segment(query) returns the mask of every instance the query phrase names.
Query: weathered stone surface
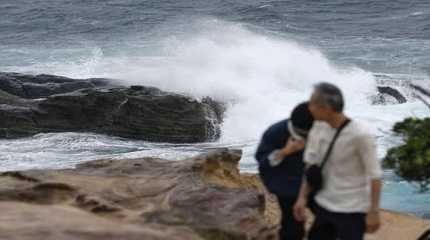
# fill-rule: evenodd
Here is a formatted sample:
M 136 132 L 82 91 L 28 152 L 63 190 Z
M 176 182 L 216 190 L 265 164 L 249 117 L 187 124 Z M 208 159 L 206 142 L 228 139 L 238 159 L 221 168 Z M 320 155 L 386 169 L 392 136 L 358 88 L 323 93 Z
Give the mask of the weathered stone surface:
M 190 143 L 216 140 L 220 135 L 220 125 L 224 109 L 223 105 L 208 98 L 198 101 L 189 97 L 172 93 L 164 92 L 157 88 L 140 86 L 105 88 L 94 87 L 98 85 L 107 84 L 103 79 L 76 80 L 53 76 L 40 75 L 32 77 L 28 75 L 19 75 L 19 85 L 13 74 L 6 75 L 9 79 L 0 74 L 0 97 L 0 138 L 11 138 L 22 137 L 44 132 L 83 131 L 101 133 L 124 137 L 160 142 Z M 25 85 L 27 80 L 32 84 L 62 84 L 60 88 L 52 91 L 23 90 L 21 82 Z M 73 92 L 52 95 L 48 95 L 59 90 Z M 63 84 L 76 84 L 74 88 L 65 88 Z M 40 99 L 26 99 L 46 95 L 50 96 Z M 85 88 L 75 91 L 75 88 Z
M 264 196 L 253 185 L 248 185 L 238 172 L 237 165 L 241 155 L 240 151 L 224 149 L 183 161 L 171 161 L 149 158 L 129 160 L 101 160 L 80 164 L 76 169 L 66 170 L 35 170 L 20 172 L 7 172 L 0 175 L 0 239 L 177 239 L 275 239 L 275 228 L 264 219 L 265 205 Z M 216 179 L 223 179 L 230 184 L 224 185 Z
M 238 168 L 241 152 L 237 150 L 221 149 L 182 161 L 171 161 L 149 158 L 122 160 L 97 160 L 78 165 L 76 169 L 62 170 L 34 170 L 18 172 L 5 172 L 0 175 L 0 239 L 46 240 L 82 239 L 86 240 L 99 239 L 129 239 L 218 240 L 253 239 L 257 240 L 276 239 L 277 224 L 280 218 L 279 208 L 274 197 L 266 192 L 258 177 L 253 174 L 240 174 Z M 430 227 L 429 221 L 398 213 L 382 211 L 383 226 L 377 234 L 365 236 L 367 240 L 395 239 L 393 240 L 415 239 Z M 310 215 L 307 227 L 313 219 Z
M 74 240 L 78 239 L 83 240 L 118 240 L 122 239 L 133 240 L 164 240 L 168 239 L 177 240 L 182 240 L 187 239 L 194 240 L 202 240 L 202 238 L 188 228 L 171 226 L 165 226 L 157 224 L 144 226 L 138 224 L 128 223 L 113 220 L 101 217 L 69 206 L 61 205 L 56 205 L 36 206 L 31 204 L 16 202 L 0 202 L 0 208 L 3 212 L 0 216 L 0 239 L 9 240 Z

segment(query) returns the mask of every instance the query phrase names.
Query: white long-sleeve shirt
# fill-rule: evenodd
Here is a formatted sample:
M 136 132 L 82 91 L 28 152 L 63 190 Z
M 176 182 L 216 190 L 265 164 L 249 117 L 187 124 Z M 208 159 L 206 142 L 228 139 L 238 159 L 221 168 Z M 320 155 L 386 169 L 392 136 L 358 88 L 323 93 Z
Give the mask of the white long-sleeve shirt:
M 352 120 L 341 132 L 333 148 L 329 158 L 322 171 L 323 177 L 323 187 L 316 197 L 316 202 L 321 206 L 329 211 L 345 213 L 360 212 L 368 212 L 370 205 L 370 179 L 382 178 L 382 172 L 381 165 L 377 158 L 376 146 L 374 137 L 370 135 L 368 130 L 355 120 Z M 320 164 L 337 130 L 324 122 L 318 121 L 314 123 L 309 135 L 304 157 L 305 164 Z

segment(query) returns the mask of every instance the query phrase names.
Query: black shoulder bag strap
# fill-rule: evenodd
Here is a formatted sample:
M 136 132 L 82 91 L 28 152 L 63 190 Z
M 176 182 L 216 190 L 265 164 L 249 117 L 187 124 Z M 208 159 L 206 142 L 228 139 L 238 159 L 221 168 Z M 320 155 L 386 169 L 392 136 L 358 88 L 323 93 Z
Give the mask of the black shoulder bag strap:
M 326 153 L 320 166 L 320 167 L 322 170 L 324 166 L 328 160 L 333 148 L 336 141 L 342 130 L 349 124 L 351 120 L 350 119 L 346 119 L 344 123 L 338 128 L 334 136 Z
M 344 123 L 339 127 L 334 136 L 324 157 L 323 160 L 319 166 L 315 164 L 310 166 L 305 172 L 305 176 L 307 180 L 308 183 L 312 189 L 308 196 L 307 203 L 308 201 L 308 207 L 312 210 L 310 211 L 314 211 L 314 207 L 316 206 L 315 199 L 316 194 L 320 191 L 323 185 L 323 181 L 322 170 L 324 166 L 328 160 L 331 152 L 338 137 L 343 129 L 347 126 L 350 121 L 349 119 L 346 119 Z

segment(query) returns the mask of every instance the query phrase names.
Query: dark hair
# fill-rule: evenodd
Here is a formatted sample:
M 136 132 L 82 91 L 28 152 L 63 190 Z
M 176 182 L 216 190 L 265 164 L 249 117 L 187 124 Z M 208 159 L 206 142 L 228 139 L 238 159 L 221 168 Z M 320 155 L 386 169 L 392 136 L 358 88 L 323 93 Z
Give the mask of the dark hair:
M 311 114 L 309 110 L 309 103 L 307 102 L 303 102 L 296 106 L 293 110 L 291 114 L 290 119 L 294 127 L 305 131 L 309 131 L 313 125 L 314 119 Z
M 344 100 L 343 95 L 341 91 L 338 87 L 333 84 L 325 82 L 321 82 L 323 83 L 319 83 L 314 86 L 315 92 L 316 94 L 317 92 L 317 98 L 316 100 L 319 104 L 333 108 L 334 111 L 338 112 L 342 112 L 344 108 Z

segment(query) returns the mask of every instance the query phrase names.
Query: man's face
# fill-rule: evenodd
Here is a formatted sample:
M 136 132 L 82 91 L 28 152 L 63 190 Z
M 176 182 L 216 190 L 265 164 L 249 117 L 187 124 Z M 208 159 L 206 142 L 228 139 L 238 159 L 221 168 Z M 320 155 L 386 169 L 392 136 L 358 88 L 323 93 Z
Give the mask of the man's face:
M 317 99 L 318 97 L 318 93 L 316 92 L 314 92 L 311 97 L 310 101 L 309 102 L 309 110 L 314 118 L 316 120 L 323 121 L 327 119 L 330 113 L 330 108 L 326 106 L 324 106 L 318 103 Z

